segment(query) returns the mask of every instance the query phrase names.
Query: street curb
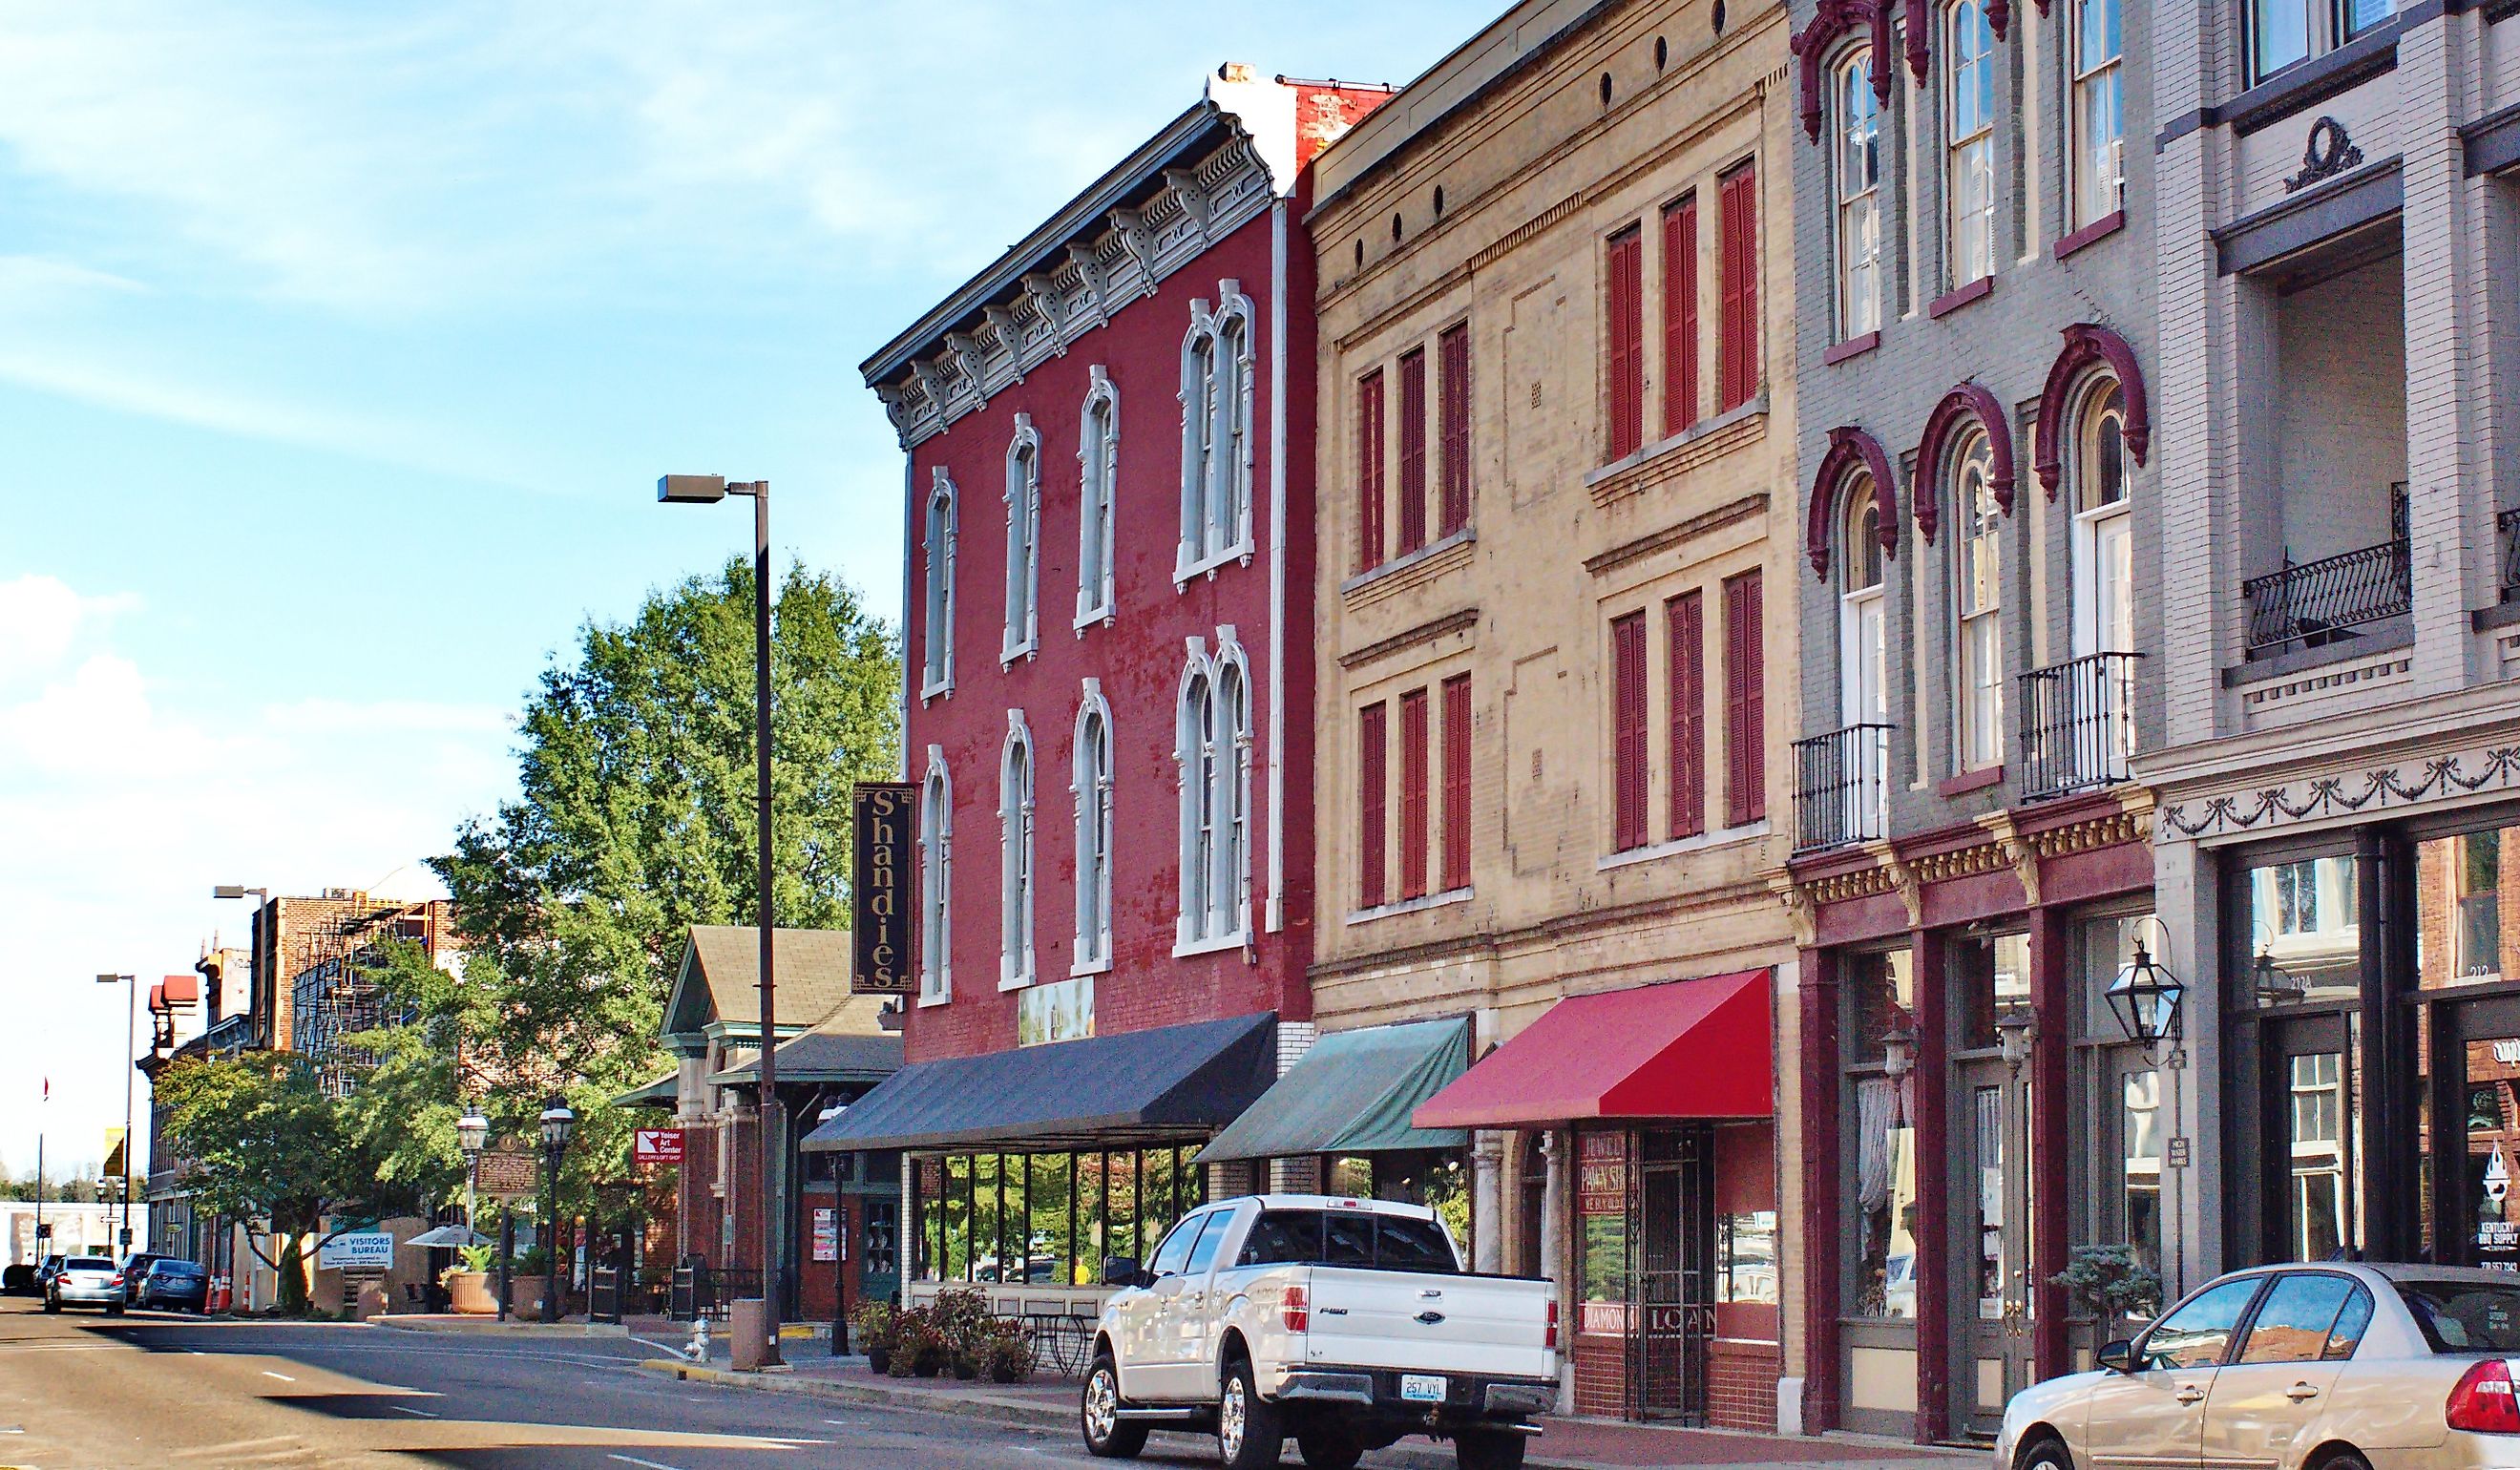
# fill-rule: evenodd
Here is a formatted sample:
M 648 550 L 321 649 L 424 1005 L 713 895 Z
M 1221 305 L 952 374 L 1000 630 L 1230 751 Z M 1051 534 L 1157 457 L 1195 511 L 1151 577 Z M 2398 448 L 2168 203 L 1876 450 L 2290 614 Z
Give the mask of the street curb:
M 532 1323 L 484 1321 L 479 1324 L 418 1320 L 380 1315 L 367 1324 L 400 1331 L 427 1334 L 497 1337 L 584 1338 L 626 1338 L 631 1336 L 626 1325 L 608 1323 Z

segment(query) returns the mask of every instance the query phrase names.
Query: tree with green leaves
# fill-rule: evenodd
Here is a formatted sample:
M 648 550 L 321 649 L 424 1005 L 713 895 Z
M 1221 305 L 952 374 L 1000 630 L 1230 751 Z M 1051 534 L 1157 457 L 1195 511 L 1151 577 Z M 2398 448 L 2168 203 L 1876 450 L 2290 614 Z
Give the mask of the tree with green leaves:
M 572 659 L 552 663 L 522 716 L 518 797 L 460 829 L 453 853 L 431 863 L 450 890 L 467 949 L 461 1013 L 460 1095 L 481 1103 L 502 1135 L 528 1136 L 547 1094 L 563 1095 L 582 1120 L 570 1152 L 572 1184 L 616 1183 L 626 1175 L 630 1119 L 608 1101 L 664 1069 L 656 1030 L 689 926 L 754 921 L 753 568 L 740 557 L 717 571 L 652 594 L 628 622 L 586 624 Z M 775 902 L 784 925 L 837 928 L 847 924 L 852 785 L 892 777 L 899 767 L 899 637 L 840 579 L 793 566 L 774 597 L 773 679 Z
M 255 1222 L 262 1227 L 246 1232 L 252 1252 L 277 1272 L 283 1312 L 301 1314 L 307 1305 L 306 1248 L 389 1215 L 415 1213 L 423 1202 L 412 1188 L 389 1180 L 341 1101 L 327 1095 L 311 1063 L 292 1053 L 256 1051 L 229 1058 L 182 1060 L 164 1069 L 155 1080 L 156 1099 L 164 1110 L 166 1134 L 188 1163 L 187 1183 L 200 1213 Z M 277 1257 L 265 1251 L 260 1237 L 267 1232 L 281 1241 Z

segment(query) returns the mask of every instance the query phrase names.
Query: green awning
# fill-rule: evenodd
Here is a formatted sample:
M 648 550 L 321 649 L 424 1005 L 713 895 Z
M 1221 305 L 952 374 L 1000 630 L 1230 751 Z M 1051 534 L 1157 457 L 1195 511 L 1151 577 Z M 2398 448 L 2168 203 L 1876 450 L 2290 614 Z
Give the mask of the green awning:
M 1198 1155 L 1196 1162 L 1206 1164 L 1253 1159 L 1462 1147 L 1468 1140 L 1466 1130 L 1414 1128 L 1410 1117 L 1417 1106 L 1464 1073 L 1469 1063 L 1470 1022 L 1467 1017 L 1381 1026 L 1323 1035 L 1301 1060 Z
M 677 1073 L 669 1073 L 650 1083 L 612 1098 L 612 1106 L 627 1108 L 638 1107 L 672 1109 L 677 1105 Z

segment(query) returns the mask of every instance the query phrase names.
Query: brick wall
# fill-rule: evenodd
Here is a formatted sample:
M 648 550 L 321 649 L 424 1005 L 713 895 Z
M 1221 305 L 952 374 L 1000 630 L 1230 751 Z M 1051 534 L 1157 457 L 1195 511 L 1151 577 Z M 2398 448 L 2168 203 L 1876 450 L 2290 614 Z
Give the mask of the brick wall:
M 1720 1339 L 1711 1346 L 1709 1368 L 1709 1423 L 1720 1428 L 1773 1432 L 1777 1426 L 1777 1385 L 1782 1369 L 1781 1350 L 1776 1344 Z

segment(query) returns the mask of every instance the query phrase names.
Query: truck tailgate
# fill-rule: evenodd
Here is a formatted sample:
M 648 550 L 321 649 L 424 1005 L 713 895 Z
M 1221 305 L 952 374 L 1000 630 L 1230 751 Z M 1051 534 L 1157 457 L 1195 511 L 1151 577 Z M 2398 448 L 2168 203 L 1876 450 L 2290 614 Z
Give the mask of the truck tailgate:
M 1556 1374 L 1555 1355 L 1549 1345 L 1549 1307 L 1553 1287 L 1544 1280 L 1317 1267 L 1309 1271 L 1310 1319 L 1303 1352 L 1306 1362 L 1427 1372 L 1548 1379 Z

